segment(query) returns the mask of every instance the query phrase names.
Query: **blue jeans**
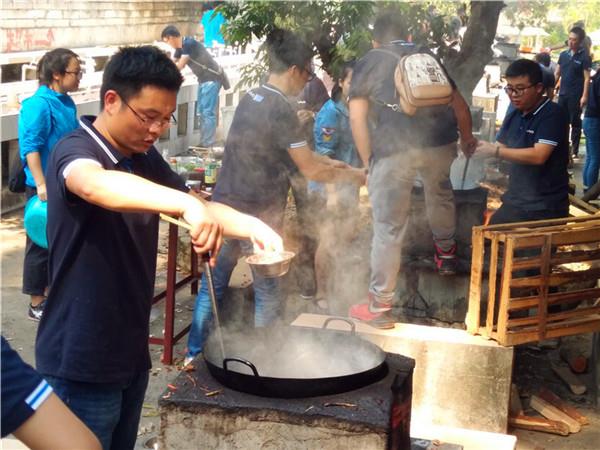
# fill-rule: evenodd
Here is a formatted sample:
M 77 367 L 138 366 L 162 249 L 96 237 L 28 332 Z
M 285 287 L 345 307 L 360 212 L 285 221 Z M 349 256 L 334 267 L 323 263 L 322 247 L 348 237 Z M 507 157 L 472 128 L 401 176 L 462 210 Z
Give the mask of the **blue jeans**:
M 600 118 L 594 117 L 585 117 L 583 123 L 583 128 L 586 138 L 586 158 L 583 173 L 583 179 L 584 189 L 588 189 L 598 182 L 600 166 Z
M 258 276 L 253 270 L 253 280 L 255 307 L 254 327 L 264 327 L 275 321 L 280 315 L 284 295 L 281 278 L 265 278 Z M 218 306 L 220 305 L 229 283 L 230 277 L 242 253 L 248 255 L 252 253 L 252 242 L 232 239 L 226 239 L 219 253 L 216 266 L 213 270 L 213 283 Z M 206 277 L 202 277 L 201 287 L 196 299 L 193 317 L 188 339 L 188 347 L 187 356 L 193 357 L 202 351 L 209 329 L 210 322 L 212 318 L 212 307 L 208 291 Z
M 119 450 L 133 449 L 135 445 L 140 417 L 149 375 L 147 371 L 139 372 L 127 385 L 79 382 L 51 376 L 44 376 L 55 392 L 71 410 L 98 438 L 104 450 L 114 449 Z
M 214 145 L 217 125 L 217 118 L 218 98 L 221 85 L 218 81 L 210 81 L 199 84 L 197 98 L 196 113 L 199 117 L 200 125 L 201 139 L 200 146 L 207 147 Z

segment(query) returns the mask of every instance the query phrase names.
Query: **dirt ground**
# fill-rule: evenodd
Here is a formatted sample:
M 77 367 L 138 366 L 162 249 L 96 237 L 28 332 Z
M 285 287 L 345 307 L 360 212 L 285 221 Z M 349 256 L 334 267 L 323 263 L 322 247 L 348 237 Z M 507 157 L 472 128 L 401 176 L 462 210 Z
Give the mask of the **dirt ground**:
M 581 432 L 565 437 L 536 432 L 518 431 L 518 450 L 546 449 L 551 450 L 595 450 L 599 448 L 600 436 L 600 414 L 593 404 L 593 395 L 589 392 L 580 396 L 571 395 L 567 388 L 552 372 L 550 363 L 559 361 L 558 350 L 531 346 L 521 346 L 516 349 L 514 380 L 519 387 L 523 402 L 527 405 L 529 397 L 541 386 L 547 387 L 574 406 L 590 419 L 590 425 L 584 426 Z M 21 276 L 25 236 L 22 225 L 21 212 L 1 218 L 0 229 L 2 255 L 1 266 L 1 321 L 2 333 L 28 363 L 34 365 L 34 343 L 37 323 L 27 319 L 28 298 L 21 293 Z M 164 392 L 168 383 L 176 377 L 183 357 L 185 338 L 175 348 L 176 362 L 175 366 L 166 366 L 160 362 L 161 347 L 154 345 L 150 346 L 153 365 L 140 425 L 136 449 L 150 448 L 149 443 L 157 434 L 159 423 L 157 400 Z M 176 309 L 176 331 L 190 321 L 194 298 L 189 293 L 189 289 L 182 289 L 178 295 Z M 293 292 L 286 306 L 286 318 L 291 318 L 306 309 L 307 305 L 299 300 Z M 162 331 L 162 303 L 153 309 L 151 317 L 151 332 L 159 336 Z M 581 337 L 566 339 L 564 344 L 586 349 L 590 344 L 589 334 Z M 164 285 L 164 271 L 160 271 L 157 281 L 157 291 Z M 14 443 L 4 440 L 4 448 L 15 448 Z M 592 380 L 590 374 L 584 374 L 583 379 L 590 385 Z M 159 256 L 159 267 L 164 267 L 164 254 Z M 527 414 L 535 414 L 530 409 Z

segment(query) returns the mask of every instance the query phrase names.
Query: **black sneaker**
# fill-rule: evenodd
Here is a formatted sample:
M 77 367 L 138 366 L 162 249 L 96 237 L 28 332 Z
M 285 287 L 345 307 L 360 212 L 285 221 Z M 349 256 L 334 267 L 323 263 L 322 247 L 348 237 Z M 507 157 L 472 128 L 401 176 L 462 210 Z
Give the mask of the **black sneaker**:
M 28 318 L 31 320 L 36 321 L 40 321 L 41 317 L 42 317 L 46 302 L 45 298 L 39 305 L 35 306 L 34 307 L 31 303 L 29 306 L 28 313 Z
M 436 244 L 435 246 L 436 252 L 434 258 L 437 269 L 439 274 L 444 276 L 456 274 L 458 269 L 458 263 L 456 255 L 456 244 L 448 251 L 444 251 L 440 249 Z

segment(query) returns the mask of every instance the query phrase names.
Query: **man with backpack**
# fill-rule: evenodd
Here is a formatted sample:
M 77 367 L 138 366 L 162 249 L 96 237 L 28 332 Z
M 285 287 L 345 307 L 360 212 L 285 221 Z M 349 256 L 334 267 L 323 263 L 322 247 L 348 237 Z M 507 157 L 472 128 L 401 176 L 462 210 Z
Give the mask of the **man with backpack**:
M 468 106 L 443 68 L 428 52 L 404 40 L 407 28 L 399 16 L 386 15 L 376 19 L 373 32 L 373 49 L 364 56 L 355 67 L 350 94 L 349 109 L 352 132 L 358 152 L 368 172 L 368 187 L 372 208 L 374 232 L 371 253 L 371 273 L 368 301 L 351 307 L 350 316 L 382 329 L 393 328 L 394 322 L 391 311 L 401 259 L 401 247 L 409 214 L 411 193 L 415 176 L 419 174 L 423 182 L 427 214 L 435 245 L 435 263 L 440 274 L 447 275 L 456 273 L 455 212 L 453 193 L 449 177 L 450 166 L 457 153 L 457 141 L 460 133 L 462 151 L 469 155 L 477 145 L 471 131 L 472 123 Z M 450 85 L 449 95 L 439 105 L 402 109 L 408 99 L 401 99 L 396 84 L 396 73 L 403 56 L 415 54 L 432 70 L 421 73 L 405 73 L 405 78 L 431 80 L 431 86 L 425 86 L 424 93 L 436 91 L 444 85 L 428 75 L 432 72 Z M 409 102 L 420 93 L 415 91 L 408 96 Z
M 200 146 L 209 147 L 214 145 L 217 125 L 218 103 L 218 98 L 221 87 L 229 88 L 225 73 L 203 45 L 192 37 L 182 37 L 178 29 L 174 25 L 169 25 L 161 32 L 161 40 L 175 49 L 174 59 L 177 66 L 181 71 L 187 64 L 198 79 L 198 88 L 196 108 L 196 113 L 199 117 L 201 136 Z

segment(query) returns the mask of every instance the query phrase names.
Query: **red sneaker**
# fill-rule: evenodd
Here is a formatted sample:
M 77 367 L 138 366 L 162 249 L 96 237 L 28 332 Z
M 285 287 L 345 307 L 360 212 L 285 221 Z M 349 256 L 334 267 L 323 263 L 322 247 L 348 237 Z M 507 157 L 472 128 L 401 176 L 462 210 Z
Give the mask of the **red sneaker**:
M 369 302 L 350 306 L 349 315 L 350 317 L 361 321 L 370 325 L 375 328 L 382 329 L 392 329 L 395 325 L 395 321 L 389 310 L 381 312 L 372 313 L 369 308 Z
M 456 245 L 453 245 L 451 249 L 445 252 L 436 245 L 435 246 L 436 251 L 434 257 L 435 262 L 439 275 L 455 275 L 458 270 L 458 261 L 456 255 Z

